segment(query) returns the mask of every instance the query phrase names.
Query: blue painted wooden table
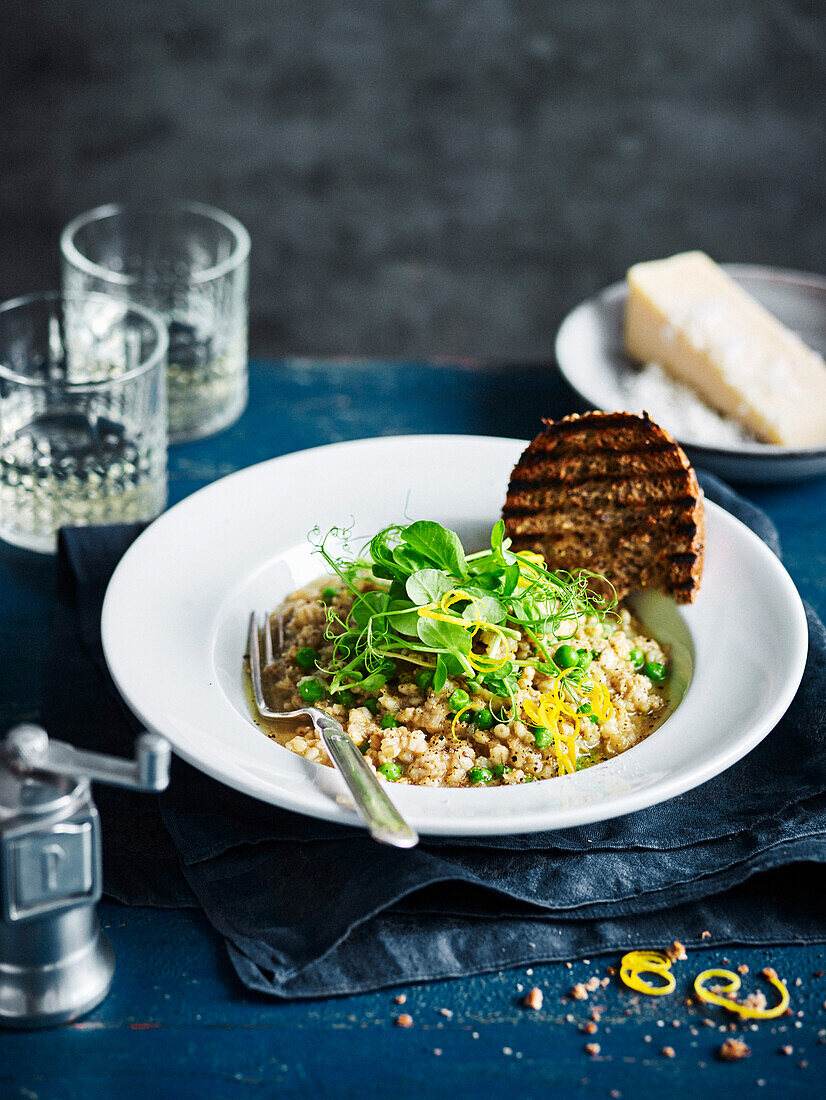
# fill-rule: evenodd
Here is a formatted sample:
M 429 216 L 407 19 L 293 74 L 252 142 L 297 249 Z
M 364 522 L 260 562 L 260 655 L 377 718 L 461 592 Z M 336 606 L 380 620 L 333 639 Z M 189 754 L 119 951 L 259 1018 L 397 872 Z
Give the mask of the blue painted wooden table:
M 422 1094 L 473 1096 L 636 1097 L 655 1088 L 676 1097 L 696 1096 L 697 1089 L 745 1095 L 792 1097 L 826 1096 L 826 948 L 798 946 L 768 949 L 710 948 L 683 965 L 676 995 L 663 999 L 638 997 L 612 980 L 582 1001 L 568 997 L 574 983 L 604 976 L 617 959 L 581 960 L 320 1002 L 285 1004 L 247 993 L 236 980 L 217 935 L 197 912 L 132 909 L 104 902 L 100 912 L 119 959 L 109 998 L 83 1021 L 48 1032 L 0 1033 L 0 1097 L 81 1098 L 141 1094 L 151 1098 L 295 1095 L 418 1097 Z M 213 439 L 174 448 L 170 457 L 170 504 L 223 474 L 282 453 L 333 441 L 383 434 L 450 432 L 528 437 L 537 432 L 541 416 L 559 416 L 579 407 L 551 366 L 283 361 L 252 364 L 250 409 L 235 426 Z M 39 714 L 41 670 L 55 581 L 53 560 L 0 546 L 0 729 Z M 786 487 L 740 487 L 770 514 L 780 530 L 786 565 L 804 597 L 826 614 L 826 480 Z M 756 974 L 769 961 L 791 984 L 793 1015 L 745 1027 L 720 1010 L 686 1005 L 690 975 L 729 959 Z M 753 1053 L 739 1062 L 723 1063 L 716 1053 L 728 1035 L 745 1039 Z M 535 985 L 544 992 L 540 1011 L 522 1008 L 523 995 Z M 414 1018 L 409 1030 L 393 1024 L 402 1011 Z

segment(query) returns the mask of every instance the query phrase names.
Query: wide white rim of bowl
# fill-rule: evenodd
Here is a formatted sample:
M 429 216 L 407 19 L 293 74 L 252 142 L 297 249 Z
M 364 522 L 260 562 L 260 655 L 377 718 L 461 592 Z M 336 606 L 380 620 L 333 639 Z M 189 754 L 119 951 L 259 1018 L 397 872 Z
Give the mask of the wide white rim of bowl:
M 601 309 L 627 297 L 627 284 L 622 280 L 609 285 L 571 310 L 562 321 L 555 339 L 555 359 L 564 378 L 575 392 L 590 405 L 604 411 L 615 411 L 611 397 L 590 379 L 581 375 L 576 368 L 576 358 L 570 350 L 576 328 L 585 313 Z M 744 440 L 734 443 L 700 441 L 685 433 L 679 433 L 680 443 L 701 452 L 722 457 L 751 457 L 789 462 L 826 457 L 826 445 L 807 447 L 784 446 Z M 730 263 L 720 265 L 728 274 L 745 283 L 784 284 L 816 291 L 822 294 L 826 304 L 826 278 L 815 274 L 755 265 Z M 605 371 L 613 371 L 606 361 Z
M 489 530 L 499 514 L 509 474 L 525 441 L 469 436 L 406 436 L 350 441 L 290 454 L 234 473 L 193 494 L 156 520 L 127 551 L 109 584 L 102 613 L 103 647 L 112 678 L 129 706 L 146 727 L 169 738 L 177 754 L 208 774 L 249 795 L 298 812 L 345 824 L 359 824 L 336 772 L 302 759 L 264 736 L 252 722 L 242 698 L 241 667 L 247 617 L 252 606 L 274 606 L 288 591 L 323 571 L 310 560 L 305 537 L 316 521 L 325 527 L 357 517 L 360 535 L 407 515 L 453 523 L 461 532 Z M 706 573 L 698 600 L 678 611 L 694 651 L 693 679 L 683 702 L 665 724 L 641 744 L 607 763 L 552 781 L 489 789 L 460 789 L 395 786 L 392 793 L 404 815 L 422 834 L 490 835 L 558 829 L 622 815 L 671 798 L 721 773 L 758 744 L 780 720 L 800 683 L 807 651 L 807 627 L 801 600 L 781 563 L 755 534 L 722 509 L 708 503 Z

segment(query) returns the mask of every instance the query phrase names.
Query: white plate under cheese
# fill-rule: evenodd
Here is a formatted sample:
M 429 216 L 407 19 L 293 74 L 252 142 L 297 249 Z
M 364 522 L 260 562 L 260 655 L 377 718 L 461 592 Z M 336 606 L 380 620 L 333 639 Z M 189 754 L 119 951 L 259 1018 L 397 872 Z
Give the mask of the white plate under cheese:
M 687 252 L 667 259 L 637 264 L 629 270 L 623 342 L 629 355 L 641 363 L 658 363 L 675 379 L 692 388 L 702 399 L 767 442 L 786 446 L 807 447 L 826 444 L 826 363 L 702 252 Z

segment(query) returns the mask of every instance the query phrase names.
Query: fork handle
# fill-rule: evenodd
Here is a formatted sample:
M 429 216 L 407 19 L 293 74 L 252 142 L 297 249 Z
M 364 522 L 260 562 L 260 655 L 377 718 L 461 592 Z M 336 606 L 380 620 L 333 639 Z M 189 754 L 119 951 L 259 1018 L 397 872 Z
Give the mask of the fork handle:
M 335 718 L 314 710 L 311 717 L 315 727 L 321 735 L 326 749 L 343 778 L 371 835 L 376 841 L 401 848 L 410 848 L 418 843 L 419 836 L 404 819 L 386 793 L 381 782 L 370 768 L 360 751 Z

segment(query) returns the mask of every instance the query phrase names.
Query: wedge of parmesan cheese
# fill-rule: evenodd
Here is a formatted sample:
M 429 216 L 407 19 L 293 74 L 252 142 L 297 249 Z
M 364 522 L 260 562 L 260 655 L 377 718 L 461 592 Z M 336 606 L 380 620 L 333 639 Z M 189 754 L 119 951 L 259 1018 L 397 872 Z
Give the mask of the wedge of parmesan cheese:
M 629 270 L 624 337 L 627 354 L 642 363 L 658 362 L 670 376 L 694 390 L 706 403 L 753 432 L 758 439 L 775 444 L 804 447 L 826 444 L 826 362 L 741 288 L 703 252 L 688 252 L 662 260 L 637 264 Z

